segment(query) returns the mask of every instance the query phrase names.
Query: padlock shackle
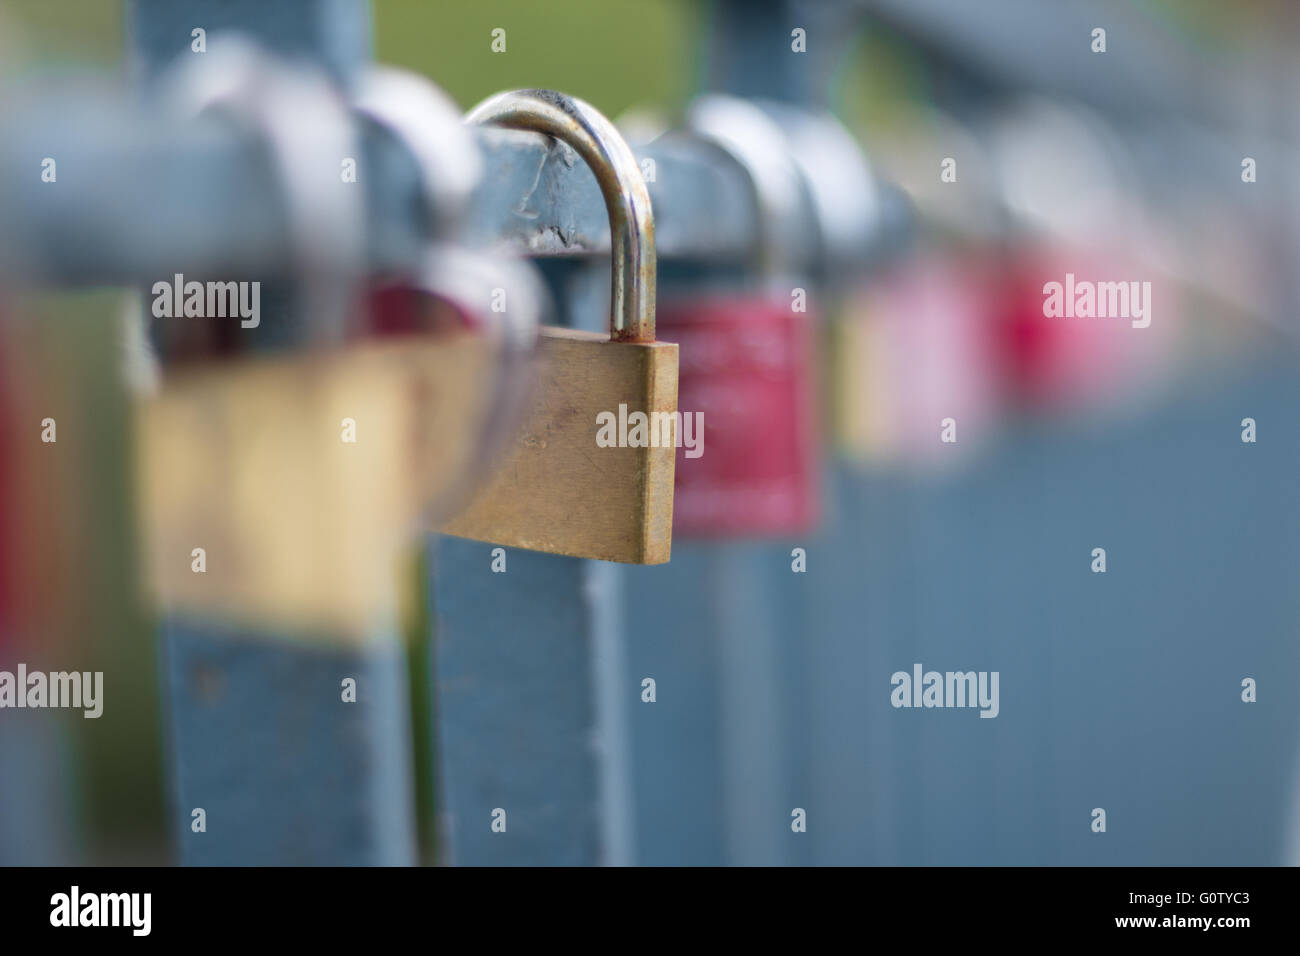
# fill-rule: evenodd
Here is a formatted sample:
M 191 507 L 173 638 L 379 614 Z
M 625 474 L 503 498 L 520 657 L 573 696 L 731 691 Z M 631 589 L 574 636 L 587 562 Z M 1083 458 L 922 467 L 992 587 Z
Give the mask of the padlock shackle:
M 372 66 L 361 77 L 353 96 L 353 110 L 371 122 L 385 129 L 409 151 L 419 167 L 421 191 L 429 230 L 436 238 L 446 240 L 458 233 L 473 193 L 482 178 L 483 161 L 472 132 L 464 127 L 459 107 L 446 93 L 422 76 L 405 70 L 383 66 Z
M 611 340 L 625 342 L 654 342 L 656 259 L 654 236 L 654 220 L 649 193 L 633 152 L 611 122 L 583 100 L 550 90 L 526 89 L 497 94 L 474 107 L 466 116 L 467 123 L 544 133 L 569 145 L 583 158 L 593 173 L 603 195 L 610 220 L 613 273 L 611 291 Z
M 284 203 L 291 261 L 300 287 L 295 294 L 304 339 L 332 347 L 346 338 L 348 314 L 365 271 L 364 210 L 360 191 L 338 188 L 338 162 L 322 162 L 322 157 L 360 155 L 355 125 L 346 105 L 326 76 L 306 66 L 283 63 L 258 45 L 237 35 L 223 37 L 220 45 L 201 57 L 183 56 L 169 77 L 159 83 L 172 110 L 187 119 L 217 113 L 263 141 L 277 172 Z
M 710 93 L 699 96 L 690 105 L 687 112 L 687 128 L 697 138 L 709 143 L 727 155 L 744 170 L 749 178 L 757 215 L 758 239 L 754 266 L 765 278 L 784 277 L 796 264 L 798 250 L 790 247 L 791 237 L 800 233 L 793 226 L 805 213 L 804 186 L 783 128 L 754 102 L 727 94 Z

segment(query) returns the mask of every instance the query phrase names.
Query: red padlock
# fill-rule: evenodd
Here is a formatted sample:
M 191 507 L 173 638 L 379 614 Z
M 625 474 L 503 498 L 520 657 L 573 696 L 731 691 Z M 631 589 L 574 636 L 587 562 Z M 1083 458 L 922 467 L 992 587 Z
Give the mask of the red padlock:
M 992 327 L 1008 400 L 1031 410 L 1056 411 L 1101 406 L 1121 400 L 1152 377 L 1176 327 L 1178 312 L 1173 285 L 1136 257 L 1111 254 L 1084 246 L 1042 243 L 1012 250 L 1005 258 Z
M 1177 312 L 1173 287 L 1159 275 L 1159 238 L 1149 231 L 1132 159 L 1123 144 L 1086 110 L 1034 99 L 1014 105 L 987 131 L 1000 199 L 1009 217 L 1005 246 L 990 258 L 990 268 L 1001 275 L 993 299 L 992 327 L 1007 398 L 1026 410 L 1059 412 L 1113 403 L 1150 378 L 1176 326 Z
M 680 344 L 678 405 L 682 418 L 674 497 L 674 533 L 690 536 L 795 534 L 806 530 L 817 520 L 816 415 L 811 377 L 814 319 L 810 312 L 794 312 L 790 301 L 770 296 L 716 294 L 660 304 L 657 317 L 660 338 Z
M 758 106 L 728 97 L 706 96 L 693 103 L 687 124 L 692 134 L 721 149 L 744 169 L 754 190 L 760 230 L 758 276 L 736 291 L 709 291 L 697 296 L 661 288 L 657 319 L 660 338 L 680 345 L 678 407 L 680 411 L 674 504 L 674 535 L 702 537 L 778 536 L 805 533 L 818 519 L 820 484 L 817 450 L 815 382 L 815 308 L 805 282 L 779 277 L 793 274 L 780 243 L 804 208 L 800 182 L 781 129 Z

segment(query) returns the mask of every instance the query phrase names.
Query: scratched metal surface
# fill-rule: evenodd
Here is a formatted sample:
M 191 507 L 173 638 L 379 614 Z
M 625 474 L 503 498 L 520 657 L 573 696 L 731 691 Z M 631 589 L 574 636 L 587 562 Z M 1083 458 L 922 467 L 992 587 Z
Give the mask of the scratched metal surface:
M 169 618 L 163 624 L 166 688 L 174 778 L 176 836 L 182 862 L 189 865 L 409 865 L 416 861 L 410 761 L 410 730 L 405 651 L 395 639 L 360 650 L 289 644 L 280 636 L 233 629 L 210 622 Z M 193 808 L 206 810 L 206 832 L 192 832 Z M 342 681 L 356 679 L 356 702 L 343 702 Z

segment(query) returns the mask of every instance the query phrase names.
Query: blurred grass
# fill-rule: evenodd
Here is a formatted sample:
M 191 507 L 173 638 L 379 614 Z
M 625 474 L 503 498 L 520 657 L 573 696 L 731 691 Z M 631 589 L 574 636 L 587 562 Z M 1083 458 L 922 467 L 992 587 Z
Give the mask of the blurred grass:
M 629 107 L 649 103 L 672 108 L 682 106 L 693 87 L 704 4 L 690 0 L 547 0 L 441 0 L 378 0 L 374 3 L 375 59 L 416 71 L 434 80 L 465 108 L 500 90 L 530 87 L 552 88 L 580 97 L 612 118 Z M 506 52 L 491 51 L 492 29 L 506 30 Z
M 27 660 L 55 668 L 104 672 L 102 717 L 86 721 L 78 711 L 63 715 L 77 757 L 74 772 L 80 786 L 75 799 L 93 844 L 74 848 L 76 861 L 159 862 L 165 840 L 162 741 L 155 633 L 140 600 L 132 495 L 128 397 L 119 374 L 119 323 L 124 299 L 119 291 L 103 290 L 24 296 L 15 310 L 20 319 L 8 338 L 28 384 L 21 401 L 36 453 L 20 462 L 37 489 L 26 501 L 25 537 L 18 545 L 41 577 L 32 587 L 45 599 L 33 598 Z M 47 416 L 57 421 L 57 443 L 38 446 L 39 421 Z
M 42 71 L 66 69 L 79 70 L 119 66 L 123 60 L 124 42 L 124 4 L 119 0 L 0 0 L 0 28 L 6 71 L 39 65 Z

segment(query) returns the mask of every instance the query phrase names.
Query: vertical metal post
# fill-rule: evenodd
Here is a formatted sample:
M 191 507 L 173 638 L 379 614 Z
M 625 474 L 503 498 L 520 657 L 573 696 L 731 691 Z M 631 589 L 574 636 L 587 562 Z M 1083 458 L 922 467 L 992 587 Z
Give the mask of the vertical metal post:
M 415 862 L 406 661 L 403 644 L 392 634 L 365 650 L 291 645 L 284 636 L 172 616 L 164 624 L 171 733 L 182 861 L 199 865 L 408 865 Z M 356 703 L 341 702 L 342 679 L 356 680 Z M 193 828 L 193 809 L 203 808 L 206 827 L 202 833 Z
M 634 754 L 632 774 L 640 863 L 774 865 L 805 861 L 807 834 L 794 830 L 795 810 L 808 811 L 801 761 L 803 720 L 798 707 L 803 669 L 802 625 L 797 610 L 805 576 L 792 570 L 792 549 L 808 542 L 748 541 L 701 543 L 675 540 L 672 563 L 666 568 L 621 568 L 625 580 L 629 681 L 652 677 L 658 690 L 655 703 L 633 702 L 628 717 Z M 759 4 L 714 2 L 704 70 L 709 88 L 745 96 L 804 99 L 809 77 L 805 59 L 791 50 L 794 3 L 772 0 Z
M 445 536 L 430 539 L 434 633 L 434 704 L 445 862 L 460 865 L 625 865 L 633 862 L 633 831 L 629 808 L 628 747 L 622 700 L 635 698 L 639 685 L 624 680 L 623 580 L 613 564 L 512 549 Z M 608 329 L 608 258 L 590 267 L 591 282 L 563 260 L 545 264 L 563 323 L 590 330 Z
M 170 615 L 161 626 L 175 780 L 176 826 L 183 862 L 203 864 L 407 864 L 415 862 L 415 835 L 411 800 L 409 716 L 405 652 L 398 635 L 391 630 L 358 637 L 357 644 L 344 647 L 322 635 L 291 635 L 231 627 L 222 621 Z M 194 29 L 212 34 L 235 29 L 275 52 L 317 62 L 343 85 L 370 59 L 370 3 L 341 0 L 287 0 L 273 4 L 242 0 L 213 4 L 167 0 L 133 0 L 130 23 L 134 72 L 143 83 L 153 80 L 176 56 L 191 55 Z M 356 703 L 342 700 L 343 679 L 356 680 Z M 207 829 L 198 829 L 196 810 L 203 809 Z
M 435 543 L 433 565 L 435 629 L 435 725 L 437 729 L 442 832 L 447 841 L 445 862 L 466 865 L 589 865 L 611 862 L 602 814 L 600 754 L 595 686 L 600 603 L 613 598 L 591 587 L 591 562 L 511 549 L 494 555 L 492 545 L 442 536 Z M 492 571 L 493 562 L 503 560 L 505 571 Z

